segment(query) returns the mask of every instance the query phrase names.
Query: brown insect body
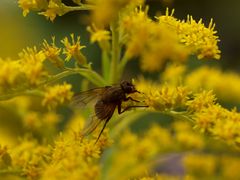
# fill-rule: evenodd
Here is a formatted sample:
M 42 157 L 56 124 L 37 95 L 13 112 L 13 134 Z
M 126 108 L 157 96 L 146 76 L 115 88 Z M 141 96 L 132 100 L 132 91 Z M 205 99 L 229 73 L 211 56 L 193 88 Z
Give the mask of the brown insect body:
M 148 107 L 146 106 L 129 106 L 122 110 L 121 105 L 123 101 L 126 101 L 131 100 L 136 102 L 140 102 L 129 97 L 127 97 L 127 95 L 133 93 L 138 92 L 133 84 L 127 81 L 123 81 L 117 86 L 108 86 L 100 88 L 97 88 L 86 91 L 79 94 L 74 97 L 74 101 L 76 105 L 85 105 L 87 104 L 91 101 L 96 100 L 95 107 L 95 114 L 88 123 L 83 130 L 82 133 L 83 136 L 87 135 L 96 129 L 96 128 L 100 123 L 104 121 L 104 124 L 102 129 L 96 141 L 96 143 L 99 139 L 108 122 L 112 116 L 117 106 L 118 110 L 118 114 L 120 114 L 129 109 L 135 107 Z

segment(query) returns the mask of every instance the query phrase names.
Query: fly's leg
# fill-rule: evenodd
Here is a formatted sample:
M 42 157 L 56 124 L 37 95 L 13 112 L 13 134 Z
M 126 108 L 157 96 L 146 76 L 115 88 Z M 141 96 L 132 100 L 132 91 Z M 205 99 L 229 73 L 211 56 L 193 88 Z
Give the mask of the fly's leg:
M 144 105 L 140 105 L 136 106 L 138 105 L 134 106 L 128 106 L 122 110 L 121 105 L 121 103 L 119 103 L 118 106 L 118 114 L 121 114 L 128 110 L 132 108 L 137 108 L 148 107 L 150 106 Z
M 131 97 L 128 97 L 124 99 L 124 101 L 133 100 L 131 101 L 137 102 L 141 102 L 137 100 L 136 100 Z
M 102 128 L 100 133 L 99 134 L 97 139 L 95 143 L 95 145 L 98 141 L 106 126 L 111 117 L 110 115 L 109 119 L 108 117 L 104 123 L 103 128 Z

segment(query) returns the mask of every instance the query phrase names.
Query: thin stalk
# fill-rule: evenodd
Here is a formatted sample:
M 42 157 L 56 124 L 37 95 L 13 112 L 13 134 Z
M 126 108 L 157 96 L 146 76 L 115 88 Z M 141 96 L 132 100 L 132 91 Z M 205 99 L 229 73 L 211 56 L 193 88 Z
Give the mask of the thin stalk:
M 108 54 L 109 53 L 105 50 L 103 50 L 102 55 L 102 71 L 104 79 L 109 83 L 110 83 L 109 81 L 110 73 L 109 75 L 110 69 L 110 62 Z
M 126 55 L 124 55 L 120 62 L 119 69 L 119 74 L 122 75 L 123 74 L 123 70 L 124 70 L 127 63 L 129 59 Z
M 111 24 L 112 38 L 112 58 L 111 63 L 110 80 L 112 84 L 117 83 L 118 79 L 119 80 L 118 67 L 120 53 L 119 40 L 119 36 L 118 23 L 118 19 L 117 19 Z
M 87 10 L 92 10 L 96 7 L 92 5 L 88 5 L 84 4 L 80 6 L 65 6 L 64 8 L 70 12 L 71 11 Z
M 65 68 L 66 70 L 60 73 L 50 77 L 49 79 L 43 82 L 36 87 L 36 89 L 30 89 L 26 90 L 18 91 L 0 96 L 0 100 L 6 100 L 17 96 L 26 95 L 39 96 L 43 96 L 43 93 L 39 90 L 46 85 L 54 82 L 70 75 L 75 74 L 79 74 L 83 76 L 89 80 L 91 82 L 97 86 L 103 86 L 107 85 L 106 81 L 97 73 L 96 72 L 91 70 L 92 69 L 77 68 L 73 69 L 69 68 Z
M 163 112 L 161 113 L 166 114 L 176 118 L 183 119 L 191 122 L 195 122 L 194 121 L 191 117 L 188 116 L 186 112 L 182 112 L 170 111 L 165 111 L 167 112 Z
M 21 176 L 23 172 L 22 171 L 17 169 L 18 170 L 12 169 L 3 169 L 1 170 L 0 171 L 0 175 L 5 175 L 9 174 L 13 175 L 17 175 Z
M 23 95 L 30 96 L 38 96 L 42 97 L 43 95 L 43 93 L 39 90 L 26 90 L 24 91 L 18 92 L 7 94 L 0 96 L 0 101 L 5 100 L 7 100 L 14 97 L 21 96 L 25 96 Z

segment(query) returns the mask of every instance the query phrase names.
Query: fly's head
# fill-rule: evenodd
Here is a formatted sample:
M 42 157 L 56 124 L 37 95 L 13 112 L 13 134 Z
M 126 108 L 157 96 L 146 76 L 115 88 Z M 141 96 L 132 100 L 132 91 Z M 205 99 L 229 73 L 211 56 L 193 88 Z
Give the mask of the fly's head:
M 138 91 L 137 91 L 135 87 L 131 82 L 127 81 L 122 81 L 120 84 L 121 87 L 123 91 L 127 94 L 135 93 L 136 92 L 140 92 Z

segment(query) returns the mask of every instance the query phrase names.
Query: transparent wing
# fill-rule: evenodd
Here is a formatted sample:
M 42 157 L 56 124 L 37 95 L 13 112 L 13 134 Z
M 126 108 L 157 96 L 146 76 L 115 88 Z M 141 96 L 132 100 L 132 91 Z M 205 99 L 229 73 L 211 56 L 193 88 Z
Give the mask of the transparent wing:
M 81 92 L 75 95 L 74 96 L 70 104 L 71 107 L 83 107 L 90 103 L 95 103 L 103 94 L 108 88 L 109 87 L 101 87 L 99 88 L 91 89 L 87 91 Z
M 87 122 L 81 133 L 82 136 L 86 136 L 90 134 L 98 127 L 101 122 L 105 122 L 103 123 L 105 124 L 99 136 L 99 138 L 101 134 L 104 129 L 106 124 L 112 116 L 116 107 L 116 105 L 114 104 L 110 104 L 108 105 L 104 105 L 98 108 L 98 109 L 95 114 L 91 116 L 89 120 Z
M 81 136 L 86 136 L 92 133 L 98 126 L 102 121 L 99 119 L 98 118 L 96 115 L 92 115 L 87 121 L 87 122 L 84 127 L 82 131 L 81 132 Z

